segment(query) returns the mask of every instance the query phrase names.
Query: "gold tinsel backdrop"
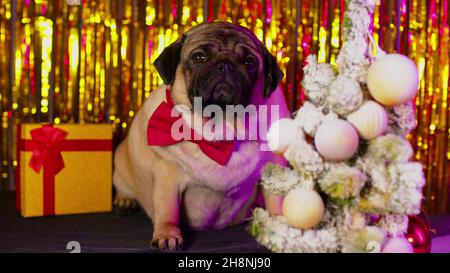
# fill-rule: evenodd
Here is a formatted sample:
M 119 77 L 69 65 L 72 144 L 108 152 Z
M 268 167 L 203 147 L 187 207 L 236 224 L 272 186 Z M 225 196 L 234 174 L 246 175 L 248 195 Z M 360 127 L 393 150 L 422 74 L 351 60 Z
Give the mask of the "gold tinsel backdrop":
M 302 69 L 306 55 L 316 53 L 321 61 L 330 61 L 333 65 L 342 42 L 342 32 L 344 23 L 345 0 L 115 0 L 0 0 L 0 110 L 2 125 L 0 132 L 1 189 L 13 189 L 15 124 L 20 122 L 85 123 L 111 123 L 115 125 L 116 143 L 123 137 L 137 110 L 151 91 L 162 82 L 151 64 L 161 51 L 187 29 L 203 21 L 228 20 L 249 27 L 267 46 L 277 58 L 286 76 L 282 85 L 291 108 L 295 110 L 302 104 L 304 97 L 301 89 Z M 380 0 L 374 14 L 372 30 L 374 37 L 386 51 L 405 53 L 416 61 L 420 72 L 420 90 L 416 100 L 417 130 L 409 137 L 416 150 L 415 158 L 423 163 L 427 179 L 424 207 L 429 213 L 450 211 L 448 202 L 450 169 L 448 84 L 449 80 L 449 0 Z

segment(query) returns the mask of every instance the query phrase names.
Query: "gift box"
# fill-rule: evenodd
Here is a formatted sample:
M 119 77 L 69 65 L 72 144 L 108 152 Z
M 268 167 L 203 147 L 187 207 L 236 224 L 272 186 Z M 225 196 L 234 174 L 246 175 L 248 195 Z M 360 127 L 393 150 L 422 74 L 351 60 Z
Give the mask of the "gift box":
M 23 217 L 75 214 L 83 213 L 106 212 L 111 211 L 112 201 L 112 127 L 108 124 L 68 124 L 60 125 L 20 124 L 17 130 L 17 151 L 16 190 L 16 207 Z

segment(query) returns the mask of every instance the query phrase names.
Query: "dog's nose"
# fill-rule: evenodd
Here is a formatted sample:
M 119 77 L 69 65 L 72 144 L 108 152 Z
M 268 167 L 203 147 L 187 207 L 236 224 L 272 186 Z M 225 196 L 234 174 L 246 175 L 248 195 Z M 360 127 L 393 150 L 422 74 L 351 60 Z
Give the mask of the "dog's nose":
M 232 63 L 228 62 L 222 62 L 218 64 L 217 69 L 221 72 L 228 72 L 234 69 L 234 65 Z
M 215 104 L 222 105 L 232 105 L 234 100 L 234 96 L 230 86 L 227 84 L 219 84 L 214 90 L 212 95 L 212 99 Z

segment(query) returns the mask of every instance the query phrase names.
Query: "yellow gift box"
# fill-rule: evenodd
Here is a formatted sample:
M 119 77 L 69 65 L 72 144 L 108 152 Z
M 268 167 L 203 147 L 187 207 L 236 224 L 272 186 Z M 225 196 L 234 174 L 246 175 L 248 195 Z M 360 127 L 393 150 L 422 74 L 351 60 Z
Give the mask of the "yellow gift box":
M 20 124 L 17 130 L 17 158 L 18 162 L 16 173 L 16 207 L 23 217 L 76 214 L 83 213 L 106 212 L 111 211 L 112 201 L 112 127 L 108 124 L 68 124 L 60 125 Z

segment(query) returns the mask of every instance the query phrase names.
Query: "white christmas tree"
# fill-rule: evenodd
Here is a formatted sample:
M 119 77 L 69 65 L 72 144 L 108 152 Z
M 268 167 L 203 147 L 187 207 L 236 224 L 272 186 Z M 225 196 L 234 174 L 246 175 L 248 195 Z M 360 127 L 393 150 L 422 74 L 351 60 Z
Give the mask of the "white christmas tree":
M 272 164 L 266 165 L 262 177 L 262 185 L 266 193 L 284 197 L 278 212 L 272 213 L 261 208 L 254 209 L 250 230 L 258 242 L 275 252 L 370 252 L 411 251 L 411 246 L 404 236 L 408 226 L 408 215 L 419 214 L 422 200 L 422 188 L 425 182 L 421 164 L 410 161 L 414 152 L 405 137 L 416 127 L 413 105 L 411 101 L 417 92 L 418 82 L 417 68 L 412 60 L 400 54 L 385 54 L 375 43 L 369 32 L 375 1 L 367 0 L 349 0 L 347 4 L 345 27 L 345 42 L 337 59 L 337 70 L 327 63 L 318 63 L 315 56 L 309 56 L 304 71 L 303 88 L 309 100 L 295 113 L 294 119 L 281 120 L 269 129 L 269 144 L 275 152 L 282 153 L 289 163 L 290 168 Z M 376 59 L 371 53 L 377 50 Z M 305 134 L 315 141 L 308 141 Z M 296 134 L 298 138 L 292 138 L 292 134 Z

